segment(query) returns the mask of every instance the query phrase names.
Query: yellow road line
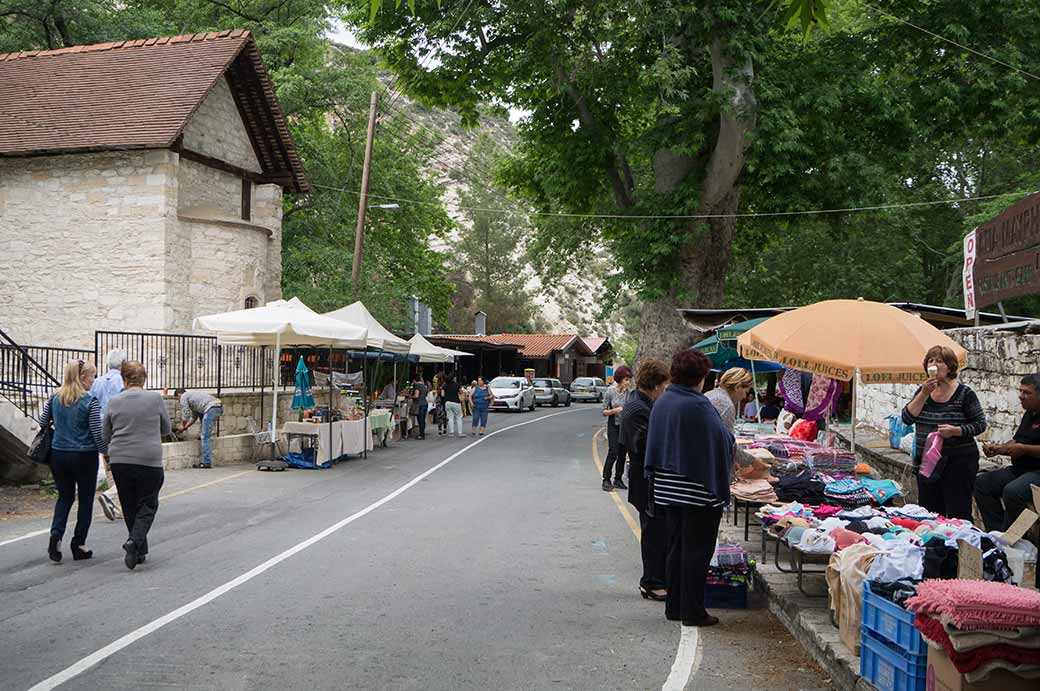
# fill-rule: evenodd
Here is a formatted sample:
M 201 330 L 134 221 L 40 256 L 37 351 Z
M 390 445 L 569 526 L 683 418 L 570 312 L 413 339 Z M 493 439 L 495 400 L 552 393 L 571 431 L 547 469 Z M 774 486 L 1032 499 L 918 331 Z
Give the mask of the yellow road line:
M 178 496 L 200 489 L 211 486 L 239 477 L 255 472 L 252 470 L 247 470 L 227 476 L 181 490 L 165 495 L 161 495 L 161 499 L 169 499 Z
M 637 520 L 626 507 L 624 502 L 615 490 L 609 493 L 619 511 L 622 515 L 629 526 L 638 543 L 641 539 L 641 530 Z M 604 430 L 601 428 L 593 435 L 592 442 L 592 451 L 594 463 L 602 476 L 603 465 L 599 455 L 597 442 Z

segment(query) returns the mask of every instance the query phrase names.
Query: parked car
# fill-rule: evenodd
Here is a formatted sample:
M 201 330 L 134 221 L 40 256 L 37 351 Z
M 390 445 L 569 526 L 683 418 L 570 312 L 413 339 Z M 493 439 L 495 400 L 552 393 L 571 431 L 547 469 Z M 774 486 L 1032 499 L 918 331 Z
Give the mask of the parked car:
M 540 405 L 552 405 L 554 408 L 561 404 L 568 408 L 571 404 L 572 394 L 558 379 L 544 378 L 534 378 L 533 383 L 536 403 Z
M 497 377 L 489 382 L 489 386 L 494 396 L 494 401 L 491 407 L 492 410 L 510 410 L 520 412 L 535 409 L 535 389 L 525 377 Z
M 605 381 L 597 377 L 580 377 L 571 382 L 570 389 L 574 400 L 593 401 L 602 402 L 607 388 Z

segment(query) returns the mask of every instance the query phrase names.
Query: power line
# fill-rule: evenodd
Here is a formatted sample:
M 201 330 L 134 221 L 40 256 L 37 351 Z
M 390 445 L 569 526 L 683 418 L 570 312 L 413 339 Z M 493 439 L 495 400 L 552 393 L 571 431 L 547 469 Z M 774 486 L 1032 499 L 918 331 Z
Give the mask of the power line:
M 951 199 L 856 207 L 794 211 L 737 213 L 733 214 L 656 215 L 588 214 L 529 211 L 523 213 L 532 216 L 584 219 L 625 220 L 694 220 L 787 217 L 866 212 L 945 205 L 989 200 L 1035 193 L 1010 192 L 1001 194 Z M 427 206 L 441 206 L 441 203 L 409 199 L 369 193 L 369 197 L 394 202 Z M 459 205 L 455 209 L 494 213 L 518 213 L 514 210 L 464 206 Z M 359 191 L 316 184 L 312 184 L 313 187 L 344 193 L 359 195 Z
M 940 40 L 985 59 L 1010 69 L 1032 79 L 1040 81 L 1040 76 L 1033 74 L 1001 60 L 997 58 L 945 37 L 897 16 L 890 14 L 879 8 L 869 3 L 863 4 L 876 12 L 886 17 Z

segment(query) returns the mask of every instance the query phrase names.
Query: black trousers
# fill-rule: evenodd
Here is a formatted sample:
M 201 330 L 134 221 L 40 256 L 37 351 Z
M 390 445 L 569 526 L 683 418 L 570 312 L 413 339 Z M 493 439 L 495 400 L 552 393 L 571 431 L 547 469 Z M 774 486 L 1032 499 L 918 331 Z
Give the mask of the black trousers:
M 938 480 L 934 483 L 917 475 L 919 504 L 930 511 L 936 512 L 949 518 L 958 518 L 972 520 L 972 501 L 976 477 L 979 467 L 979 455 L 977 445 L 973 443 L 943 450 L 942 471 Z
M 130 540 L 135 544 L 139 555 L 145 555 L 148 551 L 147 535 L 153 523 L 159 504 L 159 493 L 164 481 L 164 473 L 163 468 L 116 462 L 110 464 L 121 505 Z
M 608 453 L 603 466 L 603 480 L 610 480 L 612 466 L 614 469 L 615 482 L 623 479 L 626 462 L 626 452 L 624 447 L 620 442 L 619 438 L 620 430 L 619 425 L 608 422 L 607 428 L 608 446 Z
M 51 524 L 51 535 L 61 539 L 66 529 L 69 513 L 78 493 L 77 520 L 71 545 L 84 546 L 92 522 L 94 497 L 98 471 L 98 451 L 61 451 L 52 449 L 50 456 L 50 465 L 58 495 Z
M 658 507 L 654 511 L 663 511 L 666 520 L 668 533 L 668 549 L 666 567 L 668 594 L 666 604 L 666 617 L 670 620 L 696 620 L 708 615 L 704 605 L 705 588 L 710 561 L 713 555 L 723 511 L 721 507 L 710 508 L 669 506 L 664 508 Z
M 1017 470 L 1011 466 L 986 472 L 978 476 L 975 488 L 975 499 L 987 531 L 1005 531 L 1012 525 L 1022 511 L 1029 507 L 1032 501 L 1030 484 L 1040 485 L 1040 470 L 1035 471 Z
M 643 573 L 639 585 L 648 590 L 658 590 L 667 588 L 666 569 L 666 560 L 668 549 L 668 528 L 666 520 L 660 510 L 653 516 L 648 516 L 644 510 L 640 510 L 639 515 L 641 530 L 641 548 L 643 568 Z

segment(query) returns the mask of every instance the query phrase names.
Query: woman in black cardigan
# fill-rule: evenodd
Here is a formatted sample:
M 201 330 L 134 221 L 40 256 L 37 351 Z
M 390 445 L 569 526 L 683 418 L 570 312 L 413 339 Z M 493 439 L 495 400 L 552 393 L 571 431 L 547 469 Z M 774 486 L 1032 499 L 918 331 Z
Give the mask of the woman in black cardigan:
M 665 577 L 665 561 L 667 550 L 667 528 L 663 515 L 646 512 L 650 506 L 649 493 L 649 484 L 644 476 L 644 461 L 650 415 L 653 403 L 664 391 L 669 382 L 669 367 L 665 362 L 649 357 L 640 363 L 636 376 L 636 390 L 628 399 L 620 416 L 620 441 L 628 452 L 630 461 L 628 500 L 638 510 L 641 529 L 641 545 L 643 572 L 639 587 L 642 598 L 658 601 L 665 601 L 667 597 Z

